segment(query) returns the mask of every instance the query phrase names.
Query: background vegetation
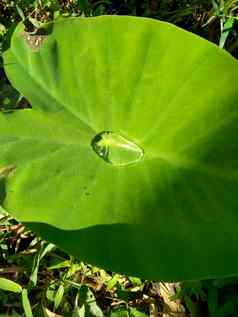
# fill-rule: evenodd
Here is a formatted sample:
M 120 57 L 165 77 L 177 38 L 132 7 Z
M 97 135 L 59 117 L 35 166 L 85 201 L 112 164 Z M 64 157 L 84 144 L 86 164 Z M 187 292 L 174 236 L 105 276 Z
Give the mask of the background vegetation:
M 137 317 L 154 316 L 202 316 L 223 317 L 238 316 L 238 278 L 180 283 L 162 283 L 155 281 L 145 281 L 138 278 L 124 276 L 82 263 L 79 259 L 75 259 L 48 242 L 43 241 L 25 228 L 3 210 L 0 210 L 0 316 L 93 316 L 97 317 L 106 316 L 133 316 Z M 103 0 L 0 0 L 0 54 L 9 40 L 11 32 L 17 22 L 23 20 L 28 28 L 33 31 L 45 22 L 58 19 L 63 16 L 93 16 L 105 14 L 135 15 L 158 19 L 170 22 L 199 35 L 227 50 L 238 59 L 238 0 Z M 12 108 L 29 107 L 29 102 L 11 86 L 4 73 L 2 60 L 0 56 L 0 111 L 11 111 Z

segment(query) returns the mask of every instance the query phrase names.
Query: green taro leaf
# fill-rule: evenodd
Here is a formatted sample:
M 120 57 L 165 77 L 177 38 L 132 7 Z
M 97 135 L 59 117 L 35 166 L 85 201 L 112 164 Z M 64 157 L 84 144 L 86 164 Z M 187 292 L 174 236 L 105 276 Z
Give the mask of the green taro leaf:
M 238 273 L 238 95 L 238 62 L 227 53 L 209 42 L 169 24 L 150 19 L 115 16 L 104 16 L 93 18 L 69 18 L 48 26 L 41 35 L 27 34 L 24 30 L 23 24 L 19 24 L 12 38 L 10 48 L 4 53 L 5 69 L 12 85 L 32 103 L 33 108 L 0 114 L 0 167 L 11 166 L 7 179 L 3 207 L 41 236 L 83 260 L 111 270 L 149 279 L 180 280 L 231 276 Z

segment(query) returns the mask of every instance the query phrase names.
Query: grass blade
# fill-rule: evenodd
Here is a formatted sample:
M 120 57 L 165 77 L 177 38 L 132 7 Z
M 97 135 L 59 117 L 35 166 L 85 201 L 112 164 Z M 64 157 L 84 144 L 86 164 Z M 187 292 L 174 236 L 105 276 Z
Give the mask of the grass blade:
M 20 293 L 22 292 L 22 288 L 19 284 L 8 279 L 2 278 L 0 278 L 0 289 L 13 292 L 16 293 Z
M 28 296 L 28 293 L 26 289 L 23 289 L 22 294 L 22 301 L 23 307 L 25 314 L 26 317 L 33 317 L 33 316 L 30 303 Z

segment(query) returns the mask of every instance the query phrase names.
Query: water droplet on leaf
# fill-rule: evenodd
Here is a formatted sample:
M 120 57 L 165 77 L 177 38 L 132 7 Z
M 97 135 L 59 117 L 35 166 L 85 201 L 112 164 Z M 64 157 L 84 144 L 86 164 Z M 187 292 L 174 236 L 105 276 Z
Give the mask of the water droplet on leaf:
M 116 166 L 124 166 L 130 164 L 135 163 L 142 159 L 144 153 L 143 149 L 133 142 L 124 137 L 119 134 L 109 131 L 105 131 L 96 135 L 92 140 L 91 145 L 96 154 L 106 162 L 112 164 Z

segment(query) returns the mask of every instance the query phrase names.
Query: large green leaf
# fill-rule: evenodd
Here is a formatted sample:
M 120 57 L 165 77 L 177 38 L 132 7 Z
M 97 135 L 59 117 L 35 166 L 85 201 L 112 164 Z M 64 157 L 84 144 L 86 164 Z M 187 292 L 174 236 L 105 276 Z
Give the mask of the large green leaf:
M 148 19 L 128 17 L 106 16 L 94 18 L 77 18 L 67 19 L 51 25 L 46 36 L 24 34 L 23 24 L 19 25 L 12 38 L 11 47 L 4 54 L 5 68 L 11 82 L 31 103 L 33 108 L 0 115 L 0 166 L 10 166 L 6 184 L 6 196 L 3 204 L 6 209 L 42 236 L 84 260 L 112 270 L 153 279 L 173 280 L 203 278 L 238 274 L 238 88 L 238 62 L 227 53 L 208 42 L 168 24 Z

